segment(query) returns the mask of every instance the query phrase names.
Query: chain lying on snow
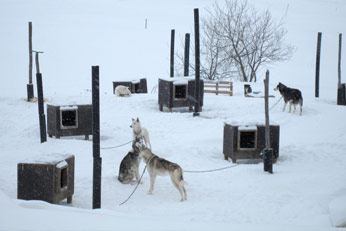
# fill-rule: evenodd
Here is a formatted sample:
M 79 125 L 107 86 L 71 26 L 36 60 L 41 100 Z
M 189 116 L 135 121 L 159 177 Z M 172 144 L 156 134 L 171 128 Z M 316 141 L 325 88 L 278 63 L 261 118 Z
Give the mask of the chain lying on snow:
M 137 189 L 139 185 L 141 182 L 143 176 L 147 167 L 147 165 L 146 165 L 138 182 L 137 183 L 136 187 L 134 189 L 127 199 L 118 205 L 120 206 L 126 203 L 132 196 Z
M 127 199 L 120 204 L 118 205 L 120 206 L 126 203 L 132 196 L 137 189 L 139 185 L 141 182 L 142 178 L 144 174 L 148 164 L 149 164 L 151 160 L 154 156 L 152 156 L 148 161 L 144 169 L 143 170 L 142 175 L 140 177 L 139 181 L 138 181 L 136 186 L 132 192 Z
M 281 98 L 268 110 L 270 111 L 278 104 L 283 97 L 281 95 Z
M 99 148 L 102 149 L 112 149 L 124 146 L 132 142 L 132 140 L 128 142 L 120 145 L 109 147 Z
M 191 173 L 201 173 L 212 172 L 219 171 L 231 168 L 238 166 L 238 164 L 234 164 L 236 165 L 233 165 L 226 167 L 215 169 L 208 170 L 194 171 L 184 170 L 184 172 Z
M 147 167 L 147 166 L 151 160 L 150 158 L 144 169 L 141 176 L 140 177 L 139 182 L 138 180 L 137 184 L 132 192 L 126 200 L 119 204 L 119 206 L 123 205 L 124 204 L 130 199 L 137 189 L 139 185 L 141 182 L 143 176 Z M 196 171 L 185 171 L 183 172 L 192 173 L 201 173 L 210 172 L 219 171 L 231 168 L 238 166 L 238 164 L 236 164 L 234 165 L 222 168 L 214 169 L 210 170 Z

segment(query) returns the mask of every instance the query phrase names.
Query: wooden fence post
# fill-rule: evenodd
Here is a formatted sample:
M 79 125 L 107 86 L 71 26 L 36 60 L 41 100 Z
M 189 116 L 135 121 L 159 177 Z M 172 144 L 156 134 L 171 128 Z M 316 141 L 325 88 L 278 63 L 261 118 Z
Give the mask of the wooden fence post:
M 264 171 L 271 173 L 273 173 L 272 167 L 273 163 L 273 151 L 270 146 L 270 134 L 269 115 L 269 70 L 267 70 L 266 73 L 266 77 L 264 81 L 265 89 L 265 145 L 266 147 L 263 152 L 264 166 Z
M 32 49 L 32 22 L 30 22 L 28 23 L 29 37 L 29 83 L 27 85 L 27 101 L 31 101 L 34 97 L 34 92 L 32 80 L 32 68 L 33 64 Z
M 185 44 L 184 61 L 184 76 L 189 76 L 189 58 L 190 42 L 190 35 L 191 34 L 187 33 L 185 35 Z
M 320 64 L 321 46 L 322 34 L 320 31 L 318 34 L 317 46 L 316 59 L 315 82 L 315 97 L 318 98 L 319 96 L 319 87 L 320 69 Z
M 37 87 L 38 103 L 39 121 L 40 129 L 40 133 L 41 143 L 45 142 L 47 141 L 46 128 L 46 124 L 44 110 L 44 101 L 43 90 L 42 77 L 41 73 L 37 73 L 36 75 L 37 81 Z
M 174 77 L 174 51 L 175 35 L 175 31 L 173 28 L 171 31 L 171 40 L 170 55 L 170 77 Z
M 93 110 L 92 115 L 93 139 L 93 209 L 101 208 L 101 181 L 102 159 L 100 156 L 100 119 L 99 96 L 99 66 L 92 66 L 92 106 Z
M 196 8 L 194 10 L 194 21 L 195 41 L 195 103 L 194 112 L 193 116 L 199 116 L 200 106 L 200 59 L 200 47 L 199 28 L 199 10 L 200 9 Z

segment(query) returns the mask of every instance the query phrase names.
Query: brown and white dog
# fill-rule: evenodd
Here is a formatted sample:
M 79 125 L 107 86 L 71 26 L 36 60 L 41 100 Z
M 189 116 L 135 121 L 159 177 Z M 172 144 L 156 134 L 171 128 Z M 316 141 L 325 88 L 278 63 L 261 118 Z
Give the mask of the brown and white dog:
M 164 176 L 169 175 L 173 184 L 178 190 L 181 196 L 180 202 L 187 199 L 186 190 L 184 186 L 186 183 L 183 178 L 183 171 L 181 167 L 177 164 L 164 159 L 159 157 L 151 152 L 151 150 L 143 145 L 144 144 L 139 144 L 140 153 L 139 154 L 140 158 L 144 160 L 147 165 L 148 172 L 150 177 L 150 188 L 147 194 L 152 194 L 154 187 L 155 180 L 157 176 Z
M 293 110 L 294 113 L 296 109 L 296 105 L 299 105 L 300 107 L 300 115 L 302 115 L 303 98 L 300 90 L 292 88 L 290 88 L 279 82 L 279 83 L 276 88 L 274 88 L 275 91 L 279 91 L 283 98 L 285 103 L 282 111 L 286 111 L 285 110 L 287 103 L 289 103 L 289 114 L 291 111 L 291 107 L 293 103 L 294 108 L 294 112 Z

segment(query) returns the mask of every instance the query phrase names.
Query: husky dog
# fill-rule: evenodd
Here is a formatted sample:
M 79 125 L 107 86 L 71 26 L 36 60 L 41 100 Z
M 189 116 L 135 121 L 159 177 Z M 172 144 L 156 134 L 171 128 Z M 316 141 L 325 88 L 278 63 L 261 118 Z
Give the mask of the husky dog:
M 138 119 L 133 119 L 132 117 L 132 125 L 130 126 L 133 130 L 133 140 L 139 139 L 143 139 L 146 145 L 151 149 L 151 145 L 150 143 L 148 130 L 146 128 L 142 127 L 138 117 L 136 118 Z
M 173 184 L 178 190 L 181 196 L 181 201 L 188 199 L 186 195 L 186 190 L 184 186 L 186 183 L 183 178 L 183 171 L 181 167 L 177 164 L 171 162 L 159 157 L 152 153 L 150 149 L 146 148 L 143 144 L 139 146 L 140 151 L 139 155 L 144 161 L 147 165 L 148 172 L 150 177 L 150 188 L 147 194 L 152 194 L 156 177 L 157 175 L 161 176 L 170 175 L 171 180 Z
M 295 112 L 297 103 L 300 107 L 300 115 L 302 115 L 303 98 L 300 90 L 296 89 L 290 88 L 279 82 L 279 83 L 276 88 L 274 88 L 275 91 L 279 91 L 283 98 L 285 103 L 282 111 L 286 111 L 285 110 L 287 103 L 289 103 L 289 114 L 291 111 L 291 107 L 293 103 L 294 109 L 293 113 L 294 112 Z
M 128 153 L 123 159 L 121 162 L 119 170 L 118 180 L 123 183 L 126 184 L 133 182 L 134 177 L 138 183 L 140 179 L 139 174 L 139 165 L 140 161 L 139 154 L 140 151 L 137 144 L 141 140 L 137 139 L 136 140 L 132 142 L 132 148 Z
M 115 88 L 115 92 L 116 96 L 131 96 L 131 90 L 130 92 L 129 87 L 124 86 L 120 85 Z

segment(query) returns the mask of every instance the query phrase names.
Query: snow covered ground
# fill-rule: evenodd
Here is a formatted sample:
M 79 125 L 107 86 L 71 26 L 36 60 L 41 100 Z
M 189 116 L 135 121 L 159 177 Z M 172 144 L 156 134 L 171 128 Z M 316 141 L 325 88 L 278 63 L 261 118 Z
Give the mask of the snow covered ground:
M 277 19 L 287 13 L 288 41 L 297 48 L 291 60 L 271 67 L 270 89 L 274 88 L 278 81 L 302 90 L 304 99 L 303 116 L 282 112 L 283 101 L 270 112 L 270 123 L 280 125 L 280 158 L 274 166 L 274 174 L 264 173 L 262 162 L 250 162 L 242 161 L 235 167 L 223 171 L 208 173 L 185 173 L 188 200 L 180 204 L 179 194 L 168 178 L 157 178 L 153 195 L 146 195 L 149 185 L 149 176 L 144 174 L 143 183 L 127 203 L 119 206 L 134 189 L 135 185 L 123 185 L 116 180 L 120 162 L 125 154 L 130 150 L 130 145 L 114 149 L 102 149 L 102 210 L 92 210 L 92 142 L 79 137 L 48 138 L 46 143 L 41 144 L 39 136 L 37 103 L 25 103 L 28 67 L 27 22 L 33 20 L 34 49 L 44 51 L 40 58 L 46 104 L 74 104 L 91 103 L 91 65 L 100 65 L 101 91 L 101 147 L 109 147 L 128 142 L 132 137 L 130 126 L 131 118 L 139 117 L 142 123 L 149 131 L 153 152 L 160 156 L 177 163 L 185 170 L 206 170 L 234 165 L 224 160 L 222 151 L 224 123 L 251 124 L 264 123 L 264 100 L 260 98 L 244 98 L 242 83 L 234 83 L 234 96 L 205 94 L 203 111 L 200 117 L 193 117 L 191 113 L 176 111 L 170 113 L 158 111 L 156 86 L 159 78 L 167 78 L 169 69 L 169 48 L 170 30 L 175 28 L 178 37 L 193 31 L 193 8 L 199 7 L 203 15 L 203 7 L 211 5 L 212 0 L 170 1 L 164 2 L 155 0 L 145 1 L 47 1 L 1 0 L 0 5 L 0 27 L 2 31 L 0 38 L 1 55 L 0 116 L 0 168 L 0 230 L 113 230 L 117 228 L 124 230 L 296 230 L 339 230 L 334 226 L 346 224 L 346 132 L 346 107 L 336 105 L 337 67 L 337 51 L 338 33 L 344 30 L 346 3 L 342 0 L 326 1 L 298 0 L 276 1 L 270 0 L 248 1 L 260 9 L 269 8 Z M 75 180 L 75 192 L 71 206 L 62 201 L 60 205 L 52 205 L 44 202 L 17 200 L 17 163 L 34 158 L 44 158 L 55 153 L 74 154 L 76 159 Z M 111 81 L 137 79 L 147 77 L 149 94 L 133 95 L 128 98 L 120 98 L 113 95 Z M 323 31 L 320 98 L 314 98 L 314 69 L 317 32 Z M 276 97 L 270 99 L 270 105 L 274 105 L 280 97 L 278 93 L 270 90 Z M 254 86 L 263 91 L 262 79 Z M 143 27 L 148 18 L 148 30 Z M 346 66 L 344 58 L 341 67 Z

